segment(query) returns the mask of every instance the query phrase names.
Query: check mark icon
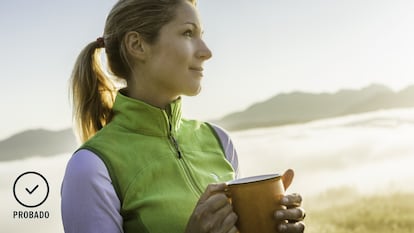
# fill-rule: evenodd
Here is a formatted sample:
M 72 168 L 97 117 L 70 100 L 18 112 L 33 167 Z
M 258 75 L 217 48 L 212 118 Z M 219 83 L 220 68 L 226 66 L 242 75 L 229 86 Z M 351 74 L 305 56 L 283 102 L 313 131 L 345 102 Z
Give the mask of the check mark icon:
M 39 186 L 40 185 L 36 185 L 32 190 L 30 190 L 27 188 L 24 189 L 30 194 L 32 194 Z

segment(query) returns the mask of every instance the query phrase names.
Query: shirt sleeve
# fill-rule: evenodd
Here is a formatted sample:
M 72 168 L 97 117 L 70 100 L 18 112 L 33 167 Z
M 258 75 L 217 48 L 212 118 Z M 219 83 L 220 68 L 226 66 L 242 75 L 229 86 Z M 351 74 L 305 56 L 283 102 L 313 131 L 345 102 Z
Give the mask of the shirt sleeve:
M 122 224 L 123 220 L 120 214 L 120 201 L 113 187 L 107 168 L 101 159 L 95 154 L 88 150 L 83 149 L 78 151 L 72 156 L 67 165 L 61 189 L 61 210 L 64 229 L 65 233 L 123 233 Z
M 240 176 L 240 172 L 238 159 L 238 155 L 233 143 L 228 133 L 222 128 L 214 124 L 210 123 L 207 123 L 211 125 L 220 140 L 222 146 L 226 156 L 226 158 L 231 164 L 235 172 L 237 178 L 241 177 Z

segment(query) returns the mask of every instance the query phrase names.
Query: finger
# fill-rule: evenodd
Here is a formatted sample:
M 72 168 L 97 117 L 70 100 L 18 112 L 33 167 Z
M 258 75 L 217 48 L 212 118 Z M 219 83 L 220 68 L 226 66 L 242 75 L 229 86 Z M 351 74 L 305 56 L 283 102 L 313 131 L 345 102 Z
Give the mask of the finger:
M 286 232 L 293 233 L 291 232 L 299 233 L 303 233 L 305 229 L 305 224 L 302 222 L 297 222 L 295 223 L 282 223 L 278 225 L 278 231 L 281 233 Z
M 288 189 L 288 188 L 292 182 L 294 175 L 294 171 L 291 169 L 287 169 L 289 170 L 286 170 L 282 176 L 282 180 L 284 187 L 285 190 Z
M 285 206 L 289 208 L 296 207 L 297 207 L 301 206 L 302 200 L 302 198 L 300 194 L 295 193 L 293 194 L 286 195 L 281 199 L 280 204 Z
M 217 193 L 224 193 L 227 188 L 227 185 L 224 183 L 221 183 L 217 184 L 209 184 L 204 192 L 201 196 L 199 200 L 199 202 L 203 202 L 205 201 L 211 196 Z
M 239 232 L 237 228 L 234 226 L 226 233 L 238 233 Z
M 234 212 L 231 212 L 225 217 L 220 227 L 223 232 L 231 232 L 233 228 L 237 230 L 235 227 L 235 225 L 237 221 L 238 217 L 237 216 Z
M 211 223 L 212 222 L 214 222 L 212 232 L 228 232 L 235 224 L 237 220 L 237 216 L 233 211 L 233 209 L 229 202 L 228 204 L 224 206 L 212 215 Z
M 275 216 L 276 220 L 280 221 L 284 220 L 295 221 L 300 221 L 304 219 L 306 215 L 305 211 L 303 208 L 297 207 L 298 208 L 294 208 L 283 210 L 279 210 L 275 211 Z
M 220 211 L 221 210 L 225 207 L 226 207 L 230 209 L 229 211 L 232 211 L 232 208 L 230 204 L 229 200 L 225 194 L 221 193 L 217 193 L 215 194 L 214 194 L 208 199 L 204 202 L 208 207 L 209 211 L 215 214 L 217 214 L 216 212 Z

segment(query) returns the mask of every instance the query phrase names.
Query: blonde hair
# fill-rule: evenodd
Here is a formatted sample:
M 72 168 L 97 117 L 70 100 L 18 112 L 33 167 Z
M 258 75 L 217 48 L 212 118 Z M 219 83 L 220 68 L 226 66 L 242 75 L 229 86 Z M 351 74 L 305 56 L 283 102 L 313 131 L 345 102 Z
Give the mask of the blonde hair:
M 107 17 L 104 31 L 103 40 L 94 41 L 90 43 L 82 50 L 77 59 L 71 77 L 70 84 L 73 108 L 73 116 L 75 123 L 75 130 L 81 142 L 85 142 L 104 126 L 109 123 L 112 117 L 112 108 L 115 98 L 117 90 L 117 85 L 111 80 L 110 75 L 123 80 L 126 82 L 132 75 L 132 67 L 127 55 L 126 49 L 123 40 L 127 32 L 134 31 L 139 32 L 143 39 L 148 43 L 156 43 L 160 29 L 175 17 L 175 10 L 179 4 L 186 0 L 119 0 L 114 6 Z M 99 58 L 103 44 L 105 49 L 107 63 L 108 73 L 104 72 Z M 195 5 L 197 0 L 187 0 Z

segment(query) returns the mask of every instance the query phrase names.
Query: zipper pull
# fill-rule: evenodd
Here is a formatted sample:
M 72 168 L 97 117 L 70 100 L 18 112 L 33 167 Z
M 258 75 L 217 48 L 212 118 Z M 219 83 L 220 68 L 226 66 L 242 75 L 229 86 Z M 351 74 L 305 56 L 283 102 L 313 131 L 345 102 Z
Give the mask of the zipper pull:
M 179 160 L 180 159 L 182 158 L 182 154 L 179 148 L 179 146 L 176 139 L 175 140 L 174 136 L 170 134 L 170 139 L 172 142 L 175 148 L 178 155 Z
M 169 138 L 175 148 L 176 151 L 179 159 L 183 158 L 182 157 L 182 153 L 181 152 L 177 141 L 173 135 L 172 121 L 171 113 L 171 109 L 169 108 L 166 110 L 170 112 L 169 115 L 167 112 L 168 120 L 169 131 L 168 134 Z

